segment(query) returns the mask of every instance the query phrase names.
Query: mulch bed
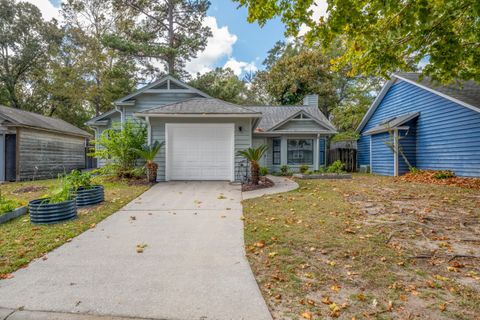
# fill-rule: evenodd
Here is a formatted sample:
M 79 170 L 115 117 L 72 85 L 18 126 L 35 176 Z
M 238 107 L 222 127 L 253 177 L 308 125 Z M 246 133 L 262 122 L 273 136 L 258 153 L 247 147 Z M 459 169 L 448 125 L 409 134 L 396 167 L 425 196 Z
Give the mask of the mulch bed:
M 242 192 L 250 191 L 272 187 L 274 186 L 274 182 L 271 180 L 265 177 L 261 177 L 258 185 L 255 185 L 251 183 L 248 183 L 242 184 Z
M 476 189 L 480 190 L 480 178 L 471 178 L 455 177 L 451 178 L 439 179 L 435 178 L 434 176 L 437 171 L 433 170 L 423 170 L 416 173 L 408 173 L 397 179 L 407 182 L 414 182 L 430 184 L 443 185 L 454 186 L 471 189 Z

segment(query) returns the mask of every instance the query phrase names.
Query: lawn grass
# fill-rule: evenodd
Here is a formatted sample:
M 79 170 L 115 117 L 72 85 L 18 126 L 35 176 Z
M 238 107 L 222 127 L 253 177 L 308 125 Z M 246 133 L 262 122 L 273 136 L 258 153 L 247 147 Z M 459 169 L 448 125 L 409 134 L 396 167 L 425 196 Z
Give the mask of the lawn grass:
M 446 203 L 454 205 L 462 204 L 464 209 L 478 215 L 474 201 L 461 201 L 462 197 L 474 196 L 474 191 L 444 186 L 413 185 L 408 183 L 395 181 L 391 178 L 357 175 L 351 181 L 333 180 L 299 180 L 300 188 L 292 192 L 244 201 L 245 237 L 248 258 L 263 294 L 275 319 L 319 319 L 339 317 L 343 319 L 401 319 L 416 315 L 424 319 L 469 319 L 480 312 L 480 296 L 476 290 L 450 279 L 446 265 L 432 266 L 418 264 L 408 258 L 412 253 L 403 242 L 394 240 L 387 242 L 393 227 L 370 224 L 373 218 L 353 203 L 356 197 L 384 203 L 388 211 L 392 209 L 388 206 L 395 198 L 408 196 L 414 198 L 426 194 L 433 204 L 439 203 L 438 208 L 445 208 Z M 411 240 L 414 236 L 408 235 L 405 240 Z M 377 196 L 383 189 L 384 197 Z
M 99 222 L 115 212 L 148 189 L 148 185 L 128 185 L 128 181 L 111 180 L 97 177 L 94 182 L 105 186 L 105 203 L 78 210 L 78 218 L 68 222 L 52 225 L 31 225 L 28 215 L 22 216 L 4 224 L 0 224 L 0 279 L 8 277 L 10 273 L 26 265 L 32 260 L 43 256 L 50 251 L 60 246 L 74 237 L 93 227 Z M 18 200 L 25 205 L 31 200 L 42 197 L 57 183 L 56 179 L 39 181 L 7 183 L 0 185 L 2 194 Z

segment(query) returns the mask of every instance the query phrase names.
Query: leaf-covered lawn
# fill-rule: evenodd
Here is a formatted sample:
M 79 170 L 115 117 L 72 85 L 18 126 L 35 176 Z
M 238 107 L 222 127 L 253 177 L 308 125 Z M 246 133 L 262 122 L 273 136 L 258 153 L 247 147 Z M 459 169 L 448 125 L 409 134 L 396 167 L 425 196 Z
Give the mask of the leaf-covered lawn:
M 392 178 L 366 175 L 355 175 L 353 180 L 326 180 L 298 181 L 301 189 L 288 193 L 244 201 L 247 255 L 265 298 L 275 319 L 322 319 L 327 318 L 358 319 L 474 319 L 480 312 L 480 195 L 477 190 L 446 186 L 411 183 Z
M 106 201 L 102 204 L 78 210 L 78 219 L 61 224 L 36 226 L 30 223 L 29 216 L 25 215 L 4 224 L 0 224 L 0 279 L 8 277 L 10 273 L 27 264 L 34 259 L 42 256 L 90 228 L 94 227 L 99 222 L 115 212 L 149 188 L 145 185 L 128 185 L 128 181 L 111 181 L 101 178 L 95 178 L 94 183 L 104 184 Z M 56 184 L 56 179 L 39 181 L 6 183 L 0 185 L 2 194 L 15 198 L 26 204 L 31 200 L 41 197 L 46 194 L 51 187 Z

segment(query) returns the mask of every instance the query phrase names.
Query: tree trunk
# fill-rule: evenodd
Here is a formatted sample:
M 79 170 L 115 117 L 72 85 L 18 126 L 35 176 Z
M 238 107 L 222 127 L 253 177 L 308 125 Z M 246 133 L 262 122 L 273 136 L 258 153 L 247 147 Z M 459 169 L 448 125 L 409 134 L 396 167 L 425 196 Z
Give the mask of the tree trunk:
M 155 163 L 151 161 L 150 161 L 146 163 L 147 171 L 147 178 L 150 183 L 155 183 L 156 181 L 157 176 L 158 164 Z
M 257 162 L 256 161 L 252 161 L 251 164 L 251 174 L 252 182 L 254 185 L 258 185 L 259 183 L 259 166 Z
M 168 33 L 169 49 L 170 49 L 167 54 L 166 60 L 168 68 L 168 74 L 173 75 L 175 75 L 175 57 L 174 48 L 175 44 L 174 39 L 175 35 L 174 30 L 174 15 L 175 1 L 170 0 L 168 3 Z

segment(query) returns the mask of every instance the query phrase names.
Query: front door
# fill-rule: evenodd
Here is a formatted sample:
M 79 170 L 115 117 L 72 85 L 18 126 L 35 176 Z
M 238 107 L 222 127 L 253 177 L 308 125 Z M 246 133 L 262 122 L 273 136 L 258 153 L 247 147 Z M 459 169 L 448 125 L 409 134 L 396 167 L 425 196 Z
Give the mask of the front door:
M 6 134 L 5 137 L 5 180 L 8 181 L 15 181 L 16 179 L 16 135 L 14 134 Z

